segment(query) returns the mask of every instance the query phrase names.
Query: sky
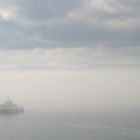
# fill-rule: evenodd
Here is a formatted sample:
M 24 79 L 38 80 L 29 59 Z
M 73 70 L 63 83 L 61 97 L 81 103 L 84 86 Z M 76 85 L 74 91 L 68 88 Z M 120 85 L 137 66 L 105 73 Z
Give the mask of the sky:
M 96 64 L 120 64 L 129 64 L 140 65 L 140 42 L 139 38 L 140 34 L 140 0 L 97 0 L 73 0 L 69 1 L 63 0 L 41 0 L 37 1 L 31 0 L 0 0 L 0 69 L 35 68 L 72 68 L 91 67 Z
M 42 108 L 58 110 L 61 109 L 68 110 L 84 110 L 101 109 L 101 110 L 113 108 L 121 109 L 124 108 L 126 109 L 139 108 L 140 88 L 139 84 L 140 82 L 140 25 L 140 0 L 55 0 L 0 0 L 0 86 L 0 101 L 3 101 L 8 95 L 19 104 L 21 104 L 27 108 Z

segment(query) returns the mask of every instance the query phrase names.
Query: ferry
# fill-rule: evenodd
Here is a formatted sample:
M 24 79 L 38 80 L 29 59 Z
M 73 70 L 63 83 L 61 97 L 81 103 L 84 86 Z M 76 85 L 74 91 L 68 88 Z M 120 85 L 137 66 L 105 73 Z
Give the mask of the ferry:
M 7 100 L 2 104 L 0 104 L 0 115 L 10 115 L 15 114 L 24 113 L 24 107 L 21 107 L 14 103 L 13 102 L 13 101 L 9 99 Z

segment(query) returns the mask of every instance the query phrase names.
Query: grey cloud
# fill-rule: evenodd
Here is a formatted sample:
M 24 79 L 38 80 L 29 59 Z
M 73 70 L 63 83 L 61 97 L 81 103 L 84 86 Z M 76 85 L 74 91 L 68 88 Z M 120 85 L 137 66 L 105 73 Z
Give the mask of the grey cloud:
M 104 3 L 110 6 L 110 7 L 116 11 L 111 12 L 107 11 L 102 7 L 98 8 L 90 7 L 91 8 L 88 12 L 88 7 L 84 7 L 89 0 L 73 0 L 69 1 L 63 0 L 37 0 L 39 1 L 31 0 L 0 0 L 2 4 L 0 7 L 12 7 L 16 7 L 18 16 L 14 19 L 11 19 L 5 22 L 2 18 L 0 21 L 0 31 L 1 29 L 0 38 L 0 48 L 15 49 L 27 49 L 40 48 L 63 47 L 75 47 L 82 46 L 95 47 L 101 46 L 114 47 L 122 47 L 139 46 L 140 42 L 139 38 L 140 34 L 140 30 L 139 25 L 137 26 L 133 25 L 129 28 L 120 28 L 113 25 L 113 29 L 109 27 L 110 26 L 103 23 L 106 21 L 115 20 L 116 25 L 118 21 L 124 21 L 127 26 L 127 19 L 134 19 L 137 23 L 140 16 L 140 11 L 139 7 L 140 5 L 139 0 L 132 1 L 130 0 L 108 0 Z M 76 17 L 76 12 L 79 12 L 79 16 L 83 16 L 75 19 L 71 19 L 69 15 L 72 11 Z M 51 20 L 56 20 L 53 25 L 46 24 Z M 83 22 L 80 18 L 85 18 Z M 37 40 L 36 37 L 44 41 Z M 90 18 L 93 22 L 90 22 Z
M 138 0 L 132 0 L 134 1 L 130 0 L 119 0 L 120 3 L 130 5 L 128 6 L 134 7 L 132 6 L 139 7 L 140 7 L 140 1 Z
M 86 19 L 88 16 L 89 20 L 97 20 L 99 23 L 101 19 L 102 23 L 103 22 L 107 20 L 115 20 L 116 22 L 120 21 L 124 21 L 125 22 L 126 20 L 140 18 L 140 5 L 139 1 L 125 0 L 108 0 L 104 1 L 104 0 L 97 1 L 97 2 L 93 0 L 89 0 L 89 2 L 88 4 L 85 0 L 85 4 L 82 5 L 84 6 L 80 8 L 75 11 L 74 10 L 74 14 L 79 14 L 77 15 L 82 16 Z
M 7 7 L 16 6 L 17 2 L 17 0 L 0 0 L 0 7 L 4 7 L 2 6 Z
M 123 20 L 130 19 L 128 18 L 132 19 L 136 18 L 140 18 L 140 13 L 139 15 L 140 9 L 140 1 L 138 0 L 133 0 L 135 1 L 129 0 L 119 0 L 115 2 L 118 3 L 118 7 L 119 5 L 123 7 L 124 7 L 124 9 L 122 8 L 124 10 L 120 11 L 118 9 L 118 13 L 117 11 L 116 16 L 114 15 L 115 18 L 118 17 Z
M 113 46 L 111 47 L 135 46 L 140 44 L 139 35 L 139 30 L 137 29 L 138 30 L 115 31 L 109 30 L 102 27 L 100 25 L 84 24 L 80 23 L 82 24 L 61 24 L 50 27 L 42 26 L 38 27 L 33 31 L 36 32 L 38 31 L 38 34 L 44 38 L 46 36 L 49 40 L 53 40 L 56 42 L 60 42 L 62 45 L 64 42 L 65 47 L 69 46 L 68 44 L 70 44 L 70 46 L 88 46 L 94 47 L 99 46 Z
M 18 11 L 22 13 L 21 14 L 27 18 L 34 20 L 47 20 L 55 18 L 61 18 L 67 15 L 67 13 L 75 8 L 80 4 L 81 0 L 73 0 L 69 1 L 63 0 L 41 0 L 37 1 L 31 0 L 20 0 L 18 3 L 20 7 L 20 11 Z

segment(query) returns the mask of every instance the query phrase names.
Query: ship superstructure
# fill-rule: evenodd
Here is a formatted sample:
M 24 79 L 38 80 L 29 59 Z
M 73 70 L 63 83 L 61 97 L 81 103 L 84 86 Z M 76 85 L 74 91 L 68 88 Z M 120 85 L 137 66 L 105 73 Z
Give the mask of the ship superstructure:
M 17 105 L 18 104 L 13 103 L 13 101 L 8 99 L 9 100 L 7 100 L 2 104 L 0 104 L 0 115 L 7 115 L 10 114 L 8 115 L 13 114 L 23 113 L 24 112 L 24 108 Z

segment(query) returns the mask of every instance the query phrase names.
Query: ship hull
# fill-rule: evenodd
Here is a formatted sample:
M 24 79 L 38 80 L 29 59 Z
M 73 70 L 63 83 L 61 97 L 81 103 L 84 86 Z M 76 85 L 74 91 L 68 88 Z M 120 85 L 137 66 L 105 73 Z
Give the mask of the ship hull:
M 0 109 L 0 115 L 12 115 L 17 114 L 24 113 L 24 108 L 20 108 L 16 109 L 11 109 L 13 110 L 9 109 Z

